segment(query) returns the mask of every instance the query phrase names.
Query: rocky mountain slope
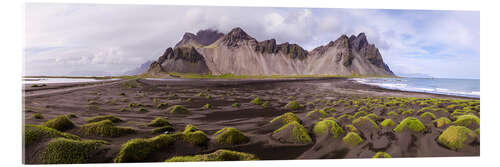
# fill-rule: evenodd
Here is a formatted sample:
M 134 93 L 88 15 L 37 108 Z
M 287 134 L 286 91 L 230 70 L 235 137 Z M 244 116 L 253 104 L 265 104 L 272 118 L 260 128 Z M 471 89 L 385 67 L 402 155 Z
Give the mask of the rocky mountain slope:
M 344 75 L 385 76 L 395 76 L 389 68 L 384 62 L 378 49 L 367 41 L 366 35 L 363 32 L 356 36 L 349 36 L 343 35 L 334 41 L 309 51 L 296 44 L 285 43 L 277 44 L 275 39 L 265 40 L 260 42 L 253 38 L 240 28 L 234 28 L 226 35 L 214 30 L 205 30 L 199 31 L 196 35 L 191 33 L 186 33 L 181 41 L 176 44 L 174 48 L 168 48 L 162 56 L 156 61 L 151 64 L 146 74 L 154 76 L 160 76 L 170 72 L 207 74 L 264 75 L 309 75 L 313 74 Z

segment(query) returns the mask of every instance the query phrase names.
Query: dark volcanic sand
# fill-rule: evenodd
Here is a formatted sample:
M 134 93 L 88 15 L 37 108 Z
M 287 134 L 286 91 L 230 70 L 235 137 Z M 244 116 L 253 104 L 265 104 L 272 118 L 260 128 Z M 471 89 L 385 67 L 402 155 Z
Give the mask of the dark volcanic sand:
M 47 88 L 51 89 L 25 87 L 24 107 L 23 116 L 25 124 L 40 124 L 59 115 L 73 113 L 79 117 L 71 119 L 78 126 L 85 124 L 85 118 L 101 115 L 114 115 L 126 120 L 116 125 L 133 127 L 138 129 L 138 133 L 112 138 L 85 136 L 78 131 L 78 127 L 65 131 L 79 136 L 85 139 L 100 139 L 109 141 L 110 145 L 105 146 L 104 150 L 92 156 L 89 162 L 112 162 L 120 150 L 122 144 L 132 138 L 148 138 L 156 136 L 150 132 L 153 128 L 145 125 L 157 117 L 168 117 L 168 121 L 174 125 L 176 131 L 182 131 L 187 124 L 193 124 L 206 133 L 211 139 L 208 147 L 200 147 L 184 144 L 175 144 L 171 149 L 158 151 L 152 154 L 147 161 L 153 162 L 163 161 L 175 155 L 189 155 L 212 152 L 218 149 L 222 148 L 255 154 L 259 159 L 268 160 L 309 159 L 354 158 L 371 158 L 377 151 L 385 151 L 393 157 L 425 157 L 448 156 L 479 156 L 479 143 L 474 146 L 467 146 L 459 151 L 452 151 L 440 145 L 435 141 L 445 128 L 436 128 L 431 121 L 421 119 L 428 129 L 419 134 L 408 132 L 394 133 L 391 127 L 383 128 L 375 132 L 361 132 L 364 142 L 357 146 L 353 147 L 344 143 L 341 138 L 324 137 L 318 139 L 311 131 L 317 119 L 306 118 L 306 114 L 316 108 L 321 110 L 326 104 L 305 105 L 320 98 L 330 101 L 345 98 L 353 99 L 378 96 L 415 97 L 423 98 L 428 97 L 454 99 L 471 99 L 460 97 L 383 89 L 378 87 L 360 84 L 344 78 L 332 78 L 334 79 L 256 80 L 174 80 L 166 81 L 139 79 L 136 88 L 123 88 L 122 84 L 127 80 L 109 82 L 104 84 L 95 84 L 83 87 L 75 86 L 68 88 L 64 86 L 47 84 Z M 304 127 L 308 130 L 313 140 L 313 144 L 304 145 L 284 144 L 271 138 L 271 133 L 279 127 L 270 125 L 269 121 L 275 117 L 292 110 L 282 108 L 291 100 L 296 100 L 307 107 L 293 111 L 303 122 Z M 250 139 L 249 143 L 236 146 L 223 146 L 216 143 L 213 134 L 224 127 L 234 127 L 244 132 Z M 166 102 L 172 105 L 177 104 L 186 106 L 193 114 L 187 115 L 168 114 L 165 109 L 158 109 L 153 102 L 153 98 L 158 98 L 160 102 Z M 40 146 L 33 146 L 25 151 L 25 163 L 39 163 L 36 157 L 41 150 Z M 131 102 L 144 104 L 149 112 L 143 113 L 137 112 L 137 108 L 122 113 L 120 109 L 128 106 Z M 336 106 L 337 113 L 335 117 L 347 113 L 354 114 L 357 110 L 340 106 Z M 269 101 L 268 108 L 248 103 L 256 97 L 260 97 L 265 101 Z M 89 111 L 87 107 L 89 99 L 100 103 L 97 110 Z M 32 113 L 43 113 L 44 119 L 32 119 Z M 389 117 L 397 124 L 406 116 Z M 351 124 L 351 120 L 338 120 L 341 126 Z M 201 92 L 208 92 L 211 98 L 196 96 Z M 373 110 L 378 115 L 385 115 L 388 111 Z M 208 103 L 213 106 L 210 110 L 201 107 Z M 241 103 L 240 107 L 231 107 L 234 102 Z M 378 125 L 384 118 L 374 119 Z M 191 98 L 191 102 L 186 102 L 186 98 Z M 119 94 L 123 92 L 125 96 Z

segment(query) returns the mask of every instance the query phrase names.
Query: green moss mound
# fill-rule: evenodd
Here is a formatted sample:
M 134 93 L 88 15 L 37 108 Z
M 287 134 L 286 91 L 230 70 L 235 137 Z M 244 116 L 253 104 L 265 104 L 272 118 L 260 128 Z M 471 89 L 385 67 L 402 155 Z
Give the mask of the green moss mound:
M 118 117 L 111 115 L 105 115 L 103 116 L 97 116 L 89 118 L 85 121 L 87 121 L 87 123 L 98 122 L 104 120 L 109 120 L 113 122 L 113 123 L 122 122 L 123 120 Z
M 470 114 L 465 115 L 457 116 L 457 119 L 451 123 L 455 125 L 468 126 L 466 127 L 475 126 L 473 125 L 479 126 L 480 124 L 480 120 L 477 116 Z
M 309 117 L 313 116 L 319 118 L 324 118 L 328 116 L 328 115 L 324 110 L 320 110 L 316 109 L 312 111 L 311 111 L 305 115 L 307 116 L 305 117 Z
M 282 125 L 286 125 L 287 124 L 295 121 L 296 122 L 301 122 L 301 121 L 296 115 L 291 112 L 287 112 L 287 113 L 281 115 L 277 117 L 276 117 L 270 121 L 271 123 L 278 122 Z
M 480 128 L 478 128 L 474 131 L 479 135 L 480 135 Z
M 345 125 L 345 128 L 350 132 L 356 132 L 356 133 L 360 131 L 353 125 L 351 124 L 347 124 L 349 125 Z
M 236 107 L 235 108 L 242 106 L 238 103 L 234 103 L 233 102 L 232 107 Z
M 263 102 L 261 98 L 257 97 L 255 98 L 251 101 L 249 102 L 256 105 L 260 105 L 264 103 Z
M 399 114 L 397 112 L 393 111 L 389 112 L 385 115 L 390 116 L 399 116 Z
M 285 105 L 285 109 L 286 108 L 294 110 L 299 109 L 304 107 L 305 106 L 298 103 L 298 102 L 294 100 L 295 101 L 291 101 Z
M 123 144 L 121 149 L 118 155 L 113 161 L 117 163 L 130 162 L 142 162 L 153 152 L 160 149 L 164 149 L 171 145 L 175 140 L 174 138 L 167 134 L 163 134 L 152 138 L 146 139 L 142 139 L 140 138 L 136 139 L 132 139 Z
M 347 114 L 343 114 L 337 118 L 338 120 L 345 119 L 351 120 L 355 118 L 351 115 Z
M 357 127 L 359 128 L 360 127 L 368 127 L 379 128 L 377 124 L 377 123 L 368 117 L 364 116 L 365 117 L 360 117 L 352 121 L 352 124 Z
M 328 134 L 330 134 L 335 138 L 342 136 L 345 132 L 341 126 L 334 120 L 330 119 L 324 119 L 320 121 L 319 121 L 314 125 L 313 130 L 314 134 L 318 136 L 321 135 L 330 133 Z
M 384 152 L 378 152 L 371 158 L 391 158 L 393 157 L 388 154 L 389 153 Z
M 97 122 L 89 123 L 82 125 L 80 130 L 86 135 L 92 136 L 93 135 L 105 137 L 117 137 L 128 134 L 135 133 L 136 131 L 135 129 L 128 127 L 123 127 L 115 126 L 114 123 L 109 120 L 104 120 Z
M 356 146 L 363 142 L 363 140 L 357 133 L 353 132 L 349 132 L 343 139 L 344 142 L 352 146 Z
M 450 149 L 454 150 L 458 150 L 462 148 L 464 144 L 467 140 L 471 140 L 472 138 L 476 137 L 476 134 L 471 130 L 466 127 L 462 126 L 457 126 L 453 125 L 449 127 L 444 131 L 442 133 L 438 138 L 438 142 L 443 145 Z
M 413 113 L 415 111 L 411 109 L 409 109 L 407 110 L 402 112 L 401 115 L 409 115 Z
M 312 140 L 307 131 L 301 124 L 296 121 L 294 121 L 289 123 L 274 131 L 272 136 L 276 139 L 277 139 L 281 142 L 289 143 L 302 144 L 307 144 L 312 142 Z
M 44 126 L 27 124 L 24 126 L 24 143 L 26 146 L 37 142 L 44 138 L 51 138 L 62 137 L 70 139 L 78 140 L 81 139 L 77 136 L 72 134 L 61 132 L 55 129 Z
M 249 142 L 250 139 L 242 132 L 235 128 L 229 127 L 225 127 L 227 128 L 224 128 L 215 133 L 217 142 L 220 144 L 235 145 L 243 144 Z
M 68 116 L 64 115 L 62 115 L 47 121 L 42 124 L 44 126 L 46 126 L 57 130 L 62 131 L 73 128 L 75 126 L 71 120 L 70 120 Z
M 168 109 L 169 113 L 174 114 L 189 114 L 190 112 L 187 108 L 181 105 L 175 105 L 173 106 Z
M 363 110 L 357 112 L 352 116 L 355 117 L 359 117 L 367 115 L 367 112 Z
M 148 122 L 147 126 L 154 127 L 170 126 L 172 125 L 168 122 L 169 121 L 161 117 L 157 117 L 149 123 Z
M 438 128 L 443 127 L 443 126 L 451 123 L 451 120 L 445 117 L 441 117 L 433 121 Z
M 145 108 L 141 107 L 136 111 L 141 112 L 148 112 L 150 111 Z
M 424 119 L 425 118 L 429 117 L 433 120 L 437 119 L 436 118 L 436 117 L 433 113 L 429 112 L 424 112 L 424 113 L 420 115 L 420 118 Z
M 170 105 L 167 103 L 161 103 L 157 105 L 157 108 L 163 109 L 168 107 Z
M 44 116 L 40 113 L 36 113 L 32 115 L 32 118 L 37 119 L 44 119 Z
M 370 118 L 372 119 L 376 119 L 379 118 L 378 115 L 374 114 L 375 113 L 371 113 L 364 116 Z
M 203 108 L 206 109 L 210 109 L 211 108 L 211 104 L 208 104 L 208 103 L 204 105 Z
M 153 134 L 159 134 L 167 132 L 174 132 L 175 130 L 172 126 L 168 125 L 165 126 L 156 128 L 155 127 L 152 131 Z
M 393 126 L 396 124 L 390 119 L 386 119 L 384 120 L 379 124 L 383 127 Z
M 407 117 L 407 118 L 400 122 L 393 130 L 395 132 L 400 132 L 406 129 L 410 130 L 414 132 L 421 132 L 426 129 L 426 128 L 422 122 L 416 118 L 414 117 Z
M 173 137 L 177 139 L 180 139 L 188 143 L 199 146 L 206 146 L 209 140 L 208 136 L 202 131 L 200 130 L 196 127 L 194 125 L 188 124 L 185 128 L 183 132 L 172 134 Z
M 205 154 L 190 156 L 175 156 L 165 161 L 168 162 L 180 162 L 199 161 L 235 161 L 254 160 L 258 160 L 258 159 L 255 155 L 247 153 L 233 151 L 222 149 L 221 149 L 209 154 Z
M 75 140 L 63 138 L 57 138 L 51 140 L 47 145 L 43 153 L 41 153 L 40 158 L 43 163 L 52 164 L 66 164 L 83 163 L 87 162 L 90 157 L 90 153 L 96 150 L 103 144 L 107 144 L 107 142 L 98 140 Z

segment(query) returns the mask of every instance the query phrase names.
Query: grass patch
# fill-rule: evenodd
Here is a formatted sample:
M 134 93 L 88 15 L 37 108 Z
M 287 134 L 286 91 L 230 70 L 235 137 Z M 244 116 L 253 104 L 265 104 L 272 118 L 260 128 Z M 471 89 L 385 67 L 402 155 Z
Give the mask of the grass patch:
M 287 124 L 295 121 L 300 123 L 301 121 L 296 115 L 291 112 L 288 112 L 286 113 L 276 117 L 269 122 L 271 123 L 275 123 L 273 122 L 280 121 L 278 122 L 282 125 L 286 125 Z
M 443 126 L 451 123 L 451 120 L 445 117 L 441 117 L 433 121 L 438 128 L 443 127 Z
M 298 102 L 294 100 L 295 101 L 291 101 L 285 105 L 285 109 L 286 108 L 294 110 L 302 108 L 304 108 L 304 105 L 299 104 Z
M 103 116 L 97 116 L 89 118 L 85 121 L 88 123 L 97 122 L 104 120 L 109 120 L 114 123 L 120 122 L 124 121 L 118 117 L 111 115 L 105 115 Z
M 379 124 L 383 127 L 393 126 L 396 124 L 390 119 L 386 119 L 384 120 Z
M 236 145 L 243 144 L 249 142 L 250 139 L 242 132 L 235 128 L 229 127 L 227 127 L 220 130 L 215 133 L 216 139 L 216 140 L 219 144 Z
M 349 132 L 343 139 L 344 142 L 352 146 L 356 146 L 363 142 L 363 140 L 357 133 L 353 132 Z
M 393 157 L 388 154 L 389 153 L 384 152 L 378 152 L 371 158 L 391 158 Z
M 426 129 L 426 128 L 422 122 L 416 118 L 414 117 L 407 117 L 407 118 L 400 122 L 393 130 L 395 132 L 400 132 L 406 129 L 410 130 L 414 132 L 421 132 Z
M 34 113 L 33 115 L 32 113 L 32 118 L 37 119 L 44 119 L 44 116 L 40 113 Z
M 83 163 L 87 162 L 90 157 L 89 154 L 94 151 L 98 149 L 102 144 L 108 144 L 107 142 L 100 140 L 75 140 L 63 138 L 57 138 L 51 140 L 47 145 L 42 153 L 41 152 L 40 158 L 43 163 L 50 164 L 66 164 Z
M 117 156 L 114 160 L 115 163 L 132 162 L 139 162 L 143 161 L 153 152 L 160 149 L 164 149 L 171 145 L 175 140 L 171 135 L 163 134 L 147 139 L 143 139 L 139 138 L 130 140 L 123 144 L 121 149 Z
M 160 117 L 157 117 L 149 123 L 148 122 L 147 126 L 154 127 L 170 126 L 173 126 L 168 122 L 169 121 L 165 119 Z
M 455 125 L 468 126 L 474 125 L 474 124 L 478 126 L 480 125 L 480 120 L 477 116 L 470 114 L 465 115 L 457 116 L 457 119 L 453 122 L 451 123 Z
M 71 121 L 67 115 L 61 115 L 57 117 L 47 121 L 42 124 L 44 126 L 46 126 L 57 130 L 62 131 L 73 128 L 75 126 L 72 121 Z
M 430 117 L 431 117 L 432 120 L 435 120 L 436 118 L 436 117 L 433 113 L 429 112 L 425 112 L 419 116 L 421 117 L 419 118 L 425 119 L 423 118 Z
M 168 110 L 169 113 L 174 114 L 189 114 L 190 112 L 187 108 L 181 105 L 175 105 L 171 107 Z
M 113 122 L 109 120 L 106 120 L 108 119 L 97 122 L 89 123 L 82 125 L 80 130 L 86 135 L 91 136 L 93 135 L 105 137 L 117 137 L 128 134 L 135 133 L 136 131 L 135 129 L 128 127 L 123 127 L 115 126 Z
M 251 101 L 249 102 L 252 104 L 258 105 L 262 105 L 263 103 L 262 99 L 258 97 L 255 98 Z
M 55 129 L 40 125 L 36 125 L 26 124 L 24 127 L 24 136 L 23 134 L 24 140 L 24 144 L 27 146 L 37 142 L 44 138 L 51 138 L 62 137 L 70 139 L 78 140 L 81 138 L 77 136 L 69 133 L 67 133 L 61 132 Z
M 284 125 L 278 129 L 273 132 L 273 136 L 281 141 L 289 143 L 296 143 L 303 144 L 309 143 L 313 142 L 307 131 L 301 124 L 296 121 L 294 121 Z
M 153 135 L 154 134 L 158 134 L 168 132 L 168 133 L 173 132 L 176 130 L 170 125 L 166 125 L 161 127 L 155 128 L 152 130 Z
M 258 159 L 255 155 L 247 153 L 233 151 L 222 149 L 221 149 L 209 154 L 205 154 L 189 156 L 175 156 L 165 161 L 168 162 L 180 162 L 199 161 L 235 161 L 254 160 L 258 160 Z
M 462 126 L 457 126 L 453 125 L 449 127 L 444 131 L 442 133 L 438 138 L 438 142 L 443 145 L 450 149 L 454 150 L 458 150 L 462 148 L 465 141 L 466 142 L 468 139 L 476 137 L 476 134 L 471 130 L 466 127 Z
M 313 130 L 314 134 L 318 136 L 321 135 L 329 133 L 330 134 L 335 138 L 342 136 L 345 132 L 341 126 L 334 120 L 330 119 L 324 119 L 320 121 L 319 121 L 314 125 Z

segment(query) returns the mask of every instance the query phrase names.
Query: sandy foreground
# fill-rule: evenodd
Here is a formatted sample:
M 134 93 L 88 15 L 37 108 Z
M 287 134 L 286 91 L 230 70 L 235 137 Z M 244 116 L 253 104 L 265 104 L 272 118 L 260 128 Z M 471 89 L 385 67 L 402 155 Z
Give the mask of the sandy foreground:
M 391 106 L 385 103 L 389 97 L 404 98 L 427 98 L 450 99 L 448 103 L 444 102 L 436 107 L 445 108 L 449 113 L 433 112 L 437 118 L 446 117 L 452 121 L 456 119 L 451 113 L 458 108 L 448 107 L 455 100 L 479 100 L 472 98 L 392 90 L 362 84 L 343 78 L 330 78 L 326 79 L 282 79 L 252 80 L 202 80 L 192 79 L 170 80 L 150 80 L 146 79 L 113 81 L 101 83 L 77 84 L 47 84 L 47 86 L 34 88 L 29 85 L 24 85 L 24 103 L 23 118 L 24 124 L 40 125 L 49 120 L 61 115 L 72 114 L 76 116 L 70 119 L 76 126 L 63 131 L 82 137 L 81 139 L 97 139 L 109 142 L 89 153 L 84 163 L 111 163 L 118 155 L 124 143 L 134 138 L 150 138 L 159 135 L 151 132 L 155 128 L 146 125 L 159 116 L 166 119 L 176 131 L 168 133 L 182 132 L 188 123 L 194 125 L 208 136 L 209 140 L 205 145 L 201 146 L 178 141 L 166 148 L 151 151 L 146 158 L 138 160 L 144 162 L 162 162 L 174 156 L 181 156 L 211 153 L 219 149 L 225 149 L 254 154 L 258 159 L 265 160 L 357 158 L 371 158 L 378 152 L 385 152 L 394 157 L 432 157 L 455 156 L 479 156 L 480 150 L 479 137 L 465 143 L 461 149 L 453 150 L 436 141 L 439 135 L 451 125 L 437 127 L 433 119 L 423 118 L 418 111 L 427 106 L 419 103 L 424 100 L 415 100 L 404 105 Z M 123 122 L 116 122 L 115 125 L 134 128 L 137 132 L 114 137 L 104 137 L 86 134 L 81 131 L 80 127 L 87 123 L 88 118 L 102 115 L 112 115 L 121 118 Z M 307 131 L 312 141 L 307 143 L 286 142 L 283 138 L 290 134 L 274 135 L 281 126 L 269 122 L 274 118 L 290 111 L 299 117 L 300 123 Z M 215 133 L 224 127 L 234 127 L 250 138 L 247 143 L 232 145 L 221 144 L 217 142 Z M 319 135 L 314 133 L 314 125 L 327 117 L 332 117 L 342 128 L 344 132 L 339 138 L 329 135 Z M 40 156 L 51 139 L 45 139 L 25 147 L 25 163 L 44 163 Z M 410 116 L 417 118 L 425 125 L 425 130 L 418 132 L 406 130 L 397 133 L 393 130 L 401 121 Z M 355 114 L 367 107 L 366 114 L 374 113 L 377 117 L 371 117 L 378 127 L 370 127 L 366 124 L 354 125 L 356 131 L 347 127 L 357 118 L 365 114 Z M 343 139 L 350 130 L 360 135 L 363 141 L 356 145 L 347 144 Z M 191 114 L 173 114 L 168 111 L 173 105 L 183 105 L 189 110 Z M 379 99 L 384 106 L 353 102 L 365 99 Z M 327 115 L 307 114 L 315 109 L 324 109 L 335 108 L 326 112 Z M 304 107 L 296 109 L 285 108 L 290 101 L 295 101 Z M 396 125 L 384 127 L 379 124 L 389 117 Z M 258 97 L 267 105 L 249 103 Z M 399 109 L 416 111 L 405 115 Z M 42 114 L 43 118 L 39 119 L 32 117 L 36 113 Z M 159 103 L 168 103 L 168 106 L 158 107 Z M 386 115 L 393 110 L 399 115 Z M 131 103 L 143 105 L 139 107 L 130 106 Z M 474 131 L 480 126 L 468 127 Z M 479 117 L 479 110 L 473 112 Z M 205 104 L 210 104 L 210 108 L 205 108 Z M 145 111 L 138 111 L 141 107 Z

